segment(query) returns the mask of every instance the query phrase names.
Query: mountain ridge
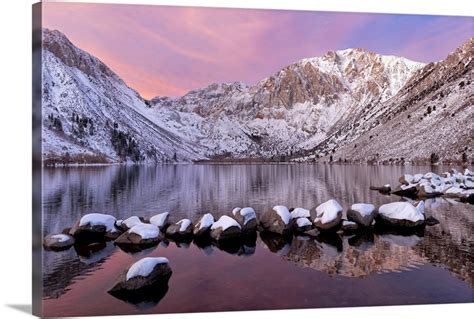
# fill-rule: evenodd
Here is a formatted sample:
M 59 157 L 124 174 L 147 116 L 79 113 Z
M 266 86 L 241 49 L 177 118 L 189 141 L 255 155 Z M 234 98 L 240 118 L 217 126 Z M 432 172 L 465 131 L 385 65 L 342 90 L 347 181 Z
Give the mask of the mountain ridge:
M 253 85 L 240 82 L 212 84 L 204 88 L 191 91 L 180 97 L 156 97 L 146 101 L 100 60 L 73 45 L 62 32 L 44 29 L 43 65 L 44 85 L 43 103 L 46 111 L 43 128 L 44 157 L 52 163 L 64 161 L 66 153 L 73 162 L 85 154 L 92 157 L 100 155 L 105 162 L 182 162 L 223 158 L 236 160 L 253 159 L 268 160 L 329 161 L 331 153 L 347 160 L 350 153 L 345 147 L 379 125 L 384 116 L 391 116 L 391 110 L 414 100 L 418 95 L 409 93 L 415 90 L 429 90 L 434 83 L 429 73 L 444 74 L 446 68 L 459 60 L 459 56 L 472 56 L 472 38 L 452 53 L 446 60 L 426 65 L 400 57 L 379 55 L 361 48 L 330 51 L 320 57 L 301 59 Z M 364 161 L 374 161 L 372 154 L 365 154 Z M 472 67 L 468 62 L 468 69 L 467 76 L 472 76 Z M 99 134 L 83 134 L 95 129 Z M 70 92 L 76 100 L 67 97 Z M 450 59 L 454 62 L 439 64 Z M 90 125 L 89 120 L 100 125 Z M 410 156 L 400 155 L 410 161 Z M 383 157 L 374 162 L 383 162 Z M 466 95 L 465 90 L 458 93 Z

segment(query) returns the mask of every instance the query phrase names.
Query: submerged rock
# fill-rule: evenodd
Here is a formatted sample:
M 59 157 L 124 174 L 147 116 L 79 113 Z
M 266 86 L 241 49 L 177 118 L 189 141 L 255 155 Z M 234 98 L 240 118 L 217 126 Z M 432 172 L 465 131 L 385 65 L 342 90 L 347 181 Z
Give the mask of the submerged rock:
M 422 225 L 425 223 L 424 208 L 424 203 L 422 200 L 416 207 L 410 203 L 406 202 L 395 202 L 383 205 L 379 207 L 378 221 L 384 224 L 389 226 L 404 227 L 414 227 Z
M 356 231 L 359 229 L 359 225 L 355 222 L 351 221 L 343 220 L 341 226 L 341 230 L 345 233 L 351 233 Z
M 263 229 L 263 230 L 274 233 L 284 235 L 282 234 L 287 234 L 291 232 L 291 227 L 290 220 L 291 216 L 287 208 L 288 207 L 277 205 L 263 214 L 260 220 L 260 223 Z
M 376 213 L 375 206 L 371 204 L 357 203 L 352 205 L 350 209 L 347 212 L 347 216 L 348 220 L 355 222 L 364 227 L 370 227 L 375 217 Z
M 378 187 L 379 186 L 369 186 L 370 190 L 373 190 L 378 191 L 383 194 L 389 194 L 391 191 L 391 186 L 388 184 L 386 184 L 386 185 Z
M 219 220 L 214 223 L 211 228 L 210 236 L 217 241 L 222 240 L 230 239 L 234 239 L 238 238 L 241 234 L 241 227 L 239 223 L 234 219 L 228 216 L 224 215 L 219 218 Z
M 109 293 L 138 293 L 145 289 L 160 286 L 167 285 L 168 281 L 172 274 L 168 259 L 161 257 L 144 257 L 127 268 L 120 276 L 114 285 L 109 291 Z
M 58 251 L 63 250 L 69 249 L 70 247 L 74 245 L 75 241 L 73 237 L 69 235 L 63 234 L 51 234 L 47 236 L 46 236 L 43 241 L 43 245 L 46 249 Z
M 433 226 L 437 224 L 439 224 L 439 220 L 431 216 L 430 216 L 426 218 L 425 222 L 427 226 Z
M 341 221 L 342 217 L 342 212 L 343 208 L 336 200 L 332 199 L 321 204 L 315 208 L 313 208 L 313 214 L 316 216 L 313 222 L 316 227 L 322 230 L 331 230 L 336 229 Z
M 181 219 L 181 220 L 173 224 L 172 224 L 167 228 L 166 233 L 167 235 L 172 237 L 175 236 L 179 236 L 183 237 L 192 235 L 193 231 L 193 226 L 191 220 L 187 219 Z
M 241 208 L 238 207 L 233 209 L 232 213 L 232 217 L 239 223 L 241 227 L 243 232 L 252 232 L 256 231 L 257 226 L 257 222 L 255 210 L 253 208 L 249 207 Z
M 211 213 L 206 213 L 201 217 L 195 225 L 194 227 L 193 234 L 196 236 L 201 236 L 209 233 L 210 230 L 215 220 Z

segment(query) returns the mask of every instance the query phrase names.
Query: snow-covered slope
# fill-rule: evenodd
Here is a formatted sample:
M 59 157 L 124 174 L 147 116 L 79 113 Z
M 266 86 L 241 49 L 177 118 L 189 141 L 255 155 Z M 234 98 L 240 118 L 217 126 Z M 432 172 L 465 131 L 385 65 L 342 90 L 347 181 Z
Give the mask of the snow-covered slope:
M 214 84 L 200 90 L 193 91 L 178 99 L 156 98 L 150 102 L 156 110 L 173 109 L 196 114 L 203 118 L 202 124 L 205 145 L 211 149 L 214 154 L 237 158 L 260 157 L 271 159 L 287 158 L 316 146 L 337 128 L 337 124 L 346 122 L 369 109 L 375 109 L 383 102 L 394 95 L 423 64 L 398 57 L 378 55 L 363 49 L 348 49 L 348 50 L 329 52 L 321 57 L 301 60 L 283 69 L 253 86 L 248 86 L 242 83 Z
M 43 69 L 43 101 L 44 105 L 43 150 L 46 161 L 99 162 L 147 161 L 151 162 L 188 161 L 207 159 L 248 159 L 314 161 L 342 158 L 351 161 L 383 161 L 391 158 L 426 159 L 436 150 L 444 159 L 449 154 L 458 154 L 462 149 L 472 156 L 472 127 L 467 120 L 473 116 L 472 80 L 472 39 L 443 61 L 426 65 L 400 57 L 379 55 L 364 49 L 351 49 L 327 52 L 324 56 L 300 60 L 252 86 L 240 82 L 216 84 L 190 92 L 179 98 L 157 97 L 149 101 L 143 99 L 104 64 L 96 58 L 74 46 L 64 35 L 57 31 L 44 30 Z
M 474 158 L 474 128 L 473 124 L 474 114 L 474 38 L 471 38 L 442 61 L 429 64 L 415 73 L 398 93 L 361 121 L 359 126 L 350 126 L 349 123 L 316 147 L 313 153 L 323 156 L 323 160 L 329 160 L 329 155 L 335 160 L 341 159 L 346 161 L 399 163 L 408 161 L 413 162 L 427 162 L 433 153 L 443 162 L 458 162 L 465 158 Z
M 180 123 L 181 117 L 178 112 L 171 110 L 157 112 L 151 109 L 138 93 L 129 87 L 101 61 L 76 47 L 61 32 L 44 29 L 43 35 L 43 154 L 45 162 L 108 162 L 147 161 L 159 162 L 168 161 L 187 161 L 205 158 L 206 149 L 199 147 L 200 143 L 191 143 L 200 136 L 187 121 L 194 116 L 190 114 L 183 114 L 184 124 Z

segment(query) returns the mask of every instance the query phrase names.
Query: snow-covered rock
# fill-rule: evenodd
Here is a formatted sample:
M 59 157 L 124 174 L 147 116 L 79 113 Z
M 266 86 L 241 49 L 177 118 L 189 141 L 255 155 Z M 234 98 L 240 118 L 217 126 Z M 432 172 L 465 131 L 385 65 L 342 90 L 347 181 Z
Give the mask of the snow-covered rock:
M 341 205 L 334 199 L 330 199 L 313 209 L 313 213 L 315 217 L 313 222 L 316 227 L 323 230 L 328 230 L 336 228 L 339 224 L 342 218 L 342 213 L 343 209 Z
M 208 213 L 206 213 L 197 221 L 194 227 L 193 234 L 196 236 L 201 236 L 208 233 L 210 230 L 215 220 L 212 214 Z
M 376 213 L 375 206 L 371 204 L 361 203 L 357 203 L 352 205 L 350 209 L 347 212 L 347 216 L 348 220 L 353 221 L 365 227 L 370 227 L 372 222 L 375 217 Z
M 290 222 L 291 216 L 289 211 L 287 207 L 279 205 L 277 205 L 265 212 L 260 219 L 260 223 L 262 227 L 265 231 L 276 233 L 281 235 L 289 233 L 291 230 L 291 226 Z
M 45 237 L 43 241 L 43 246 L 47 249 L 57 251 L 69 249 L 72 245 L 73 246 L 75 241 L 73 237 L 69 235 L 63 234 L 50 234 Z
M 184 237 L 192 235 L 193 231 L 193 225 L 190 219 L 182 219 L 177 222 L 173 224 L 170 225 L 166 230 L 166 234 L 171 237 L 176 236 L 182 236 Z
M 168 259 L 161 257 L 146 257 L 139 260 L 124 270 L 114 285 L 108 292 L 112 294 L 121 293 L 140 293 L 147 289 L 155 289 L 161 286 L 167 286 L 168 281 L 172 274 Z
M 156 226 L 162 230 L 164 230 L 168 227 L 169 223 L 169 212 L 165 212 L 163 213 L 162 213 L 152 216 L 149 221 L 152 224 Z
M 239 237 L 241 233 L 241 228 L 240 224 L 236 220 L 229 216 L 223 215 L 215 222 L 212 224 L 211 229 L 210 236 L 216 240 L 234 239 Z
M 74 224 L 70 231 L 70 235 L 76 238 L 76 240 L 94 241 L 101 237 L 105 237 L 107 233 L 115 232 L 116 230 L 115 226 L 116 218 L 111 215 L 96 213 L 92 213 L 83 216 Z
M 242 228 L 243 233 L 244 232 L 254 232 L 256 229 L 257 225 L 257 221 L 256 214 L 254 209 L 250 207 L 247 207 L 243 208 L 234 208 L 232 212 L 232 217 L 239 223 Z
M 294 228 L 297 233 L 303 233 L 312 229 L 313 228 L 313 224 L 312 223 L 309 219 L 308 217 L 298 217 L 294 219 Z
M 303 217 L 308 218 L 310 218 L 311 217 L 310 212 L 310 210 L 303 208 L 298 207 L 291 210 L 290 214 L 291 218 L 291 219 L 295 219 Z
M 124 220 L 116 221 L 115 225 L 120 229 L 124 231 L 126 231 L 133 227 L 133 226 L 138 225 L 143 223 L 141 219 L 139 217 L 135 216 L 132 216 Z
M 381 222 L 390 226 L 411 227 L 415 227 L 424 224 L 425 220 L 424 209 L 424 202 L 420 201 L 416 207 L 412 204 L 408 202 L 394 202 L 380 206 L 379 211 L 378 217 Z
M 160 232 L 158 227 L 154 225 L 150 224 L 140 223 L 132 227 L 116 239 L 115 242 L 120 245 L 146 246 L 158 244 L 160 240 Z

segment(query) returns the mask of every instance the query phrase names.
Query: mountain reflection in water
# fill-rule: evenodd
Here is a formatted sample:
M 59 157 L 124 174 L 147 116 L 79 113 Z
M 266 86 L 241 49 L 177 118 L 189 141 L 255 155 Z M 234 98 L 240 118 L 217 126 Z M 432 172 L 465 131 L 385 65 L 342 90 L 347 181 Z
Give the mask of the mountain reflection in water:
M 85 311 L 78 300 L 86 294 L 81 282 L 94 279 L 90 293 L 94 292 L 94 298 L 108 306 L 95 309 L 99 314 L 134 313 L 129 302 L 123 302 L 106 293 L 120 272 L 132 262 L 144 256 L 166 256 L 170 261 L 173 272 L 169 289 L 150 303 L 141 303 L 140 313 L 151 313 L 181 311 L 205 311 L 312 307 L 441 302 L 473 302 L 472 248 L 473 207 L 456 201 L 437 198 L 426 201 L 426 214 L 439 220 L 440 224 L 425 229 L 424 233 L 405 236 L 394 233 L 367 233 L 350 236 L 331 235 L 315 239 L 303 236 L 284 238 L 261 232 L 258 237 L 236 245 L 218 246 L 206 241 L 184 243 L 164 242 L 143 251 L 125 252 L 110 241 L 90 247 L 75 247 L 63 252 L 44 252 L 44 292 L 46 313 L 52 315 L 85 315 L 94 311 L 94 306 Z M 394 167 L 327 165 L 194 165 L 120 166 L 44 169 L 44 234 L 61 232 L 63 228 L 69 227 L 82 215 L 93 212 L 108 213 L 122 219 L 133 215 L 150 216 L 165 211 L 170 211 L 174 219 L 194 218 L 210 211 L 216 218 L 229 212 L 235 207 L 252 206 L 258 214 L 277 204 L 310 208 L 330 198 L 336 198 L 346 210 L 353 202 L 368 202 L 377 206 L 401 199 L 396 196 L 387 196 L 369 190 L 370 185 L 395 184 L 402 173 L 443 172 L 449 167 Z M 285 285 L 301 289 L 301 296 L 307 295 L 310 280 L 328 281 L 326 288 L 329 294 L 339 295 L 344 286 L 363 289 L 368 285 L 375 291 L 367 300 L 359 300 L 354 296 L 346 296 L 344 300 L 316 301 L 288 300 L 286 305 L 264 303 L 266 296 L 258 291 L 253 292 L 255 300 L 261 300 L 253 306 L 251 302 L 236 309 L 221 303 L 222 309 L 204 300 L 185 309 L 176 306 L 178 293 L 185 287 L 198 296 L 201 292 L 192 288 L 207 289 L 214 300 L 225 297 L 231 287 L 237 285 L 248 294 L 253 295 L 244 284 L 253 278 L 258 278 L 260 284 L 270 290 L 276 289 L 275 276 L 284 276 L 289 278 Z M 400 291 L 384 297 L 377 295 L 374 285 L 382 287 L 393 280 Z M 420 281 L 426 277 L 425 287 L 414 288 L 412 274 L 415 270 Z M 436 274 L 438 283 L 431 283 L 432 266 L 437 267 Z M 412 299 L 403 300 L 406 290 L 410 291 Z M 447 294 L 445 290 L 456 289 L 456 293 Z M 439 271 L 447 277 L 441 281 Z

